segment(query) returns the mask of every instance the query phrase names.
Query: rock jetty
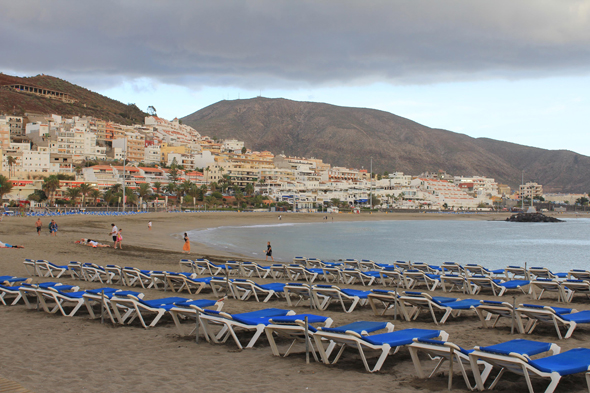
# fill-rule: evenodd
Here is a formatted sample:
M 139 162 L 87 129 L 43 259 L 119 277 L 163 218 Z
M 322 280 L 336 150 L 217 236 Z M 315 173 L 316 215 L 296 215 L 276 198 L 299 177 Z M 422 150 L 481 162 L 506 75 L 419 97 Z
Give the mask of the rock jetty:
M 562 220 L 539 213 L 519 213 L 513 215 L 506 219 L 506 221 L 513 222 L 562 222 Z

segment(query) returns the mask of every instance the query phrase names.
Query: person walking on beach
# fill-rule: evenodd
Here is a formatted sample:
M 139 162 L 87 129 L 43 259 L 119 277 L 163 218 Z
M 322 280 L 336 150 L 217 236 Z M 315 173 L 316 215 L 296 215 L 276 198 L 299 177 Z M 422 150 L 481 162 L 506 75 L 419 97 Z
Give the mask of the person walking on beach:
M 271 259 L 274 263 L 274 259 L 272 255 L 272 248 L 270 242 L 270 240 L 267 244 L 267 248 L 265 252 L 266 253 L 266 257 L 265 260 L 268 260 L 268 257 L 271 257 Z
M 115 237 L 116 238 L 114 248 L 116 249 L 118 244 L 120 250 L 122 250 L 122 239 L 123 241 L 122 233 L 122 229 L 118 229 L 117 233 Z
M 148 230 L 151 230 L 152 228 L 152 221 L 149 221 L 148 224 Z
M 117 226 L 113 223 L 112 224 L 111 223 L 112 227 L 110 234 L 112 237 L 114 244 L 115 242 L 115 247 L 113 248 L 116 248 L 117 238 L 118 230 Z
M 42 222 L 40 218 L 39 217 L 35 224 L 36 226 L 36 228 L 38 236 L 40 236 L 41 231 L 42 227 Z
M 185 253 L 190 254 L 190 242 L 187 233 L 184 233 L 184 240 L 183 251 L 181 252 Z
M 54 219 L 52 219 L 49 225 L 49 231 L 51 236 L 56 236 L 58 228 L 58 226 Z

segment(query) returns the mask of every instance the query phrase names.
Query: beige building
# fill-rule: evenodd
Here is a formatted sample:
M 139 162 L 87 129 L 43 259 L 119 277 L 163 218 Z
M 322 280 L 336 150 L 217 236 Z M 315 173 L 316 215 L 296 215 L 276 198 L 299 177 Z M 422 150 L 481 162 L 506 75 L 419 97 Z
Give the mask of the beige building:
M 521 197 L 528 198 L 533 198 L 538 197 L 543 195 L 543 190 L 542 185 L 540 185 L 534 182 L 529 182 L 524 185 L 519 186 L 519 193 Z

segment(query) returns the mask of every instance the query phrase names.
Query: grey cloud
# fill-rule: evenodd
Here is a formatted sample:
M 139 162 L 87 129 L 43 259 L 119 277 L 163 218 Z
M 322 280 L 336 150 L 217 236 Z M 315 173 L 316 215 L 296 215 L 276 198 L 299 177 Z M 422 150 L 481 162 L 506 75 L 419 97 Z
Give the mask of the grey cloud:
M 586 73 L 590 60 L 590 3 L 582 0 L 502 0 L 491 2 L 469 0 L 439 1 L 415 0 L 353 1 L 349 0 L 315 1 L 258 0 L 246 1 L 85 1 L 0 0 L 0 68 L 25 73 L 46 73 L 90 80 L 90 86 L 108 83 L 117 84 L 123 79 L 147 77 L 166 83 L 177 83 L 196 87 L 206 85 L 232 85 L 252 88 L 278 88 L 313 85 L 333 85 L 384 81 L 392 83 L 429 83 L 496 78 L 512 79 Z

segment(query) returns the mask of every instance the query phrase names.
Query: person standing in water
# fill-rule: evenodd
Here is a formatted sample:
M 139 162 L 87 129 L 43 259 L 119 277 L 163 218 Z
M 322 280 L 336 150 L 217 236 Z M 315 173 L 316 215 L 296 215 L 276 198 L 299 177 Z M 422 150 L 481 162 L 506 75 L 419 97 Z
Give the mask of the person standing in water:
M 184 242 L 185 242 L 183 246 L 183 251 L 181 252 L 185 253 L 190 254 L 190 242 L 187 233 L 184 233 Z
M 271 257 L 271 259 L 274 263 L 274 259 L 272 255 L 272 248 L 270 242 L 270 240 L 267 244 L 267 248 L 265 252 L 266 253 L 266 257 L 265 260 L 268 260 L 268 257 Z

